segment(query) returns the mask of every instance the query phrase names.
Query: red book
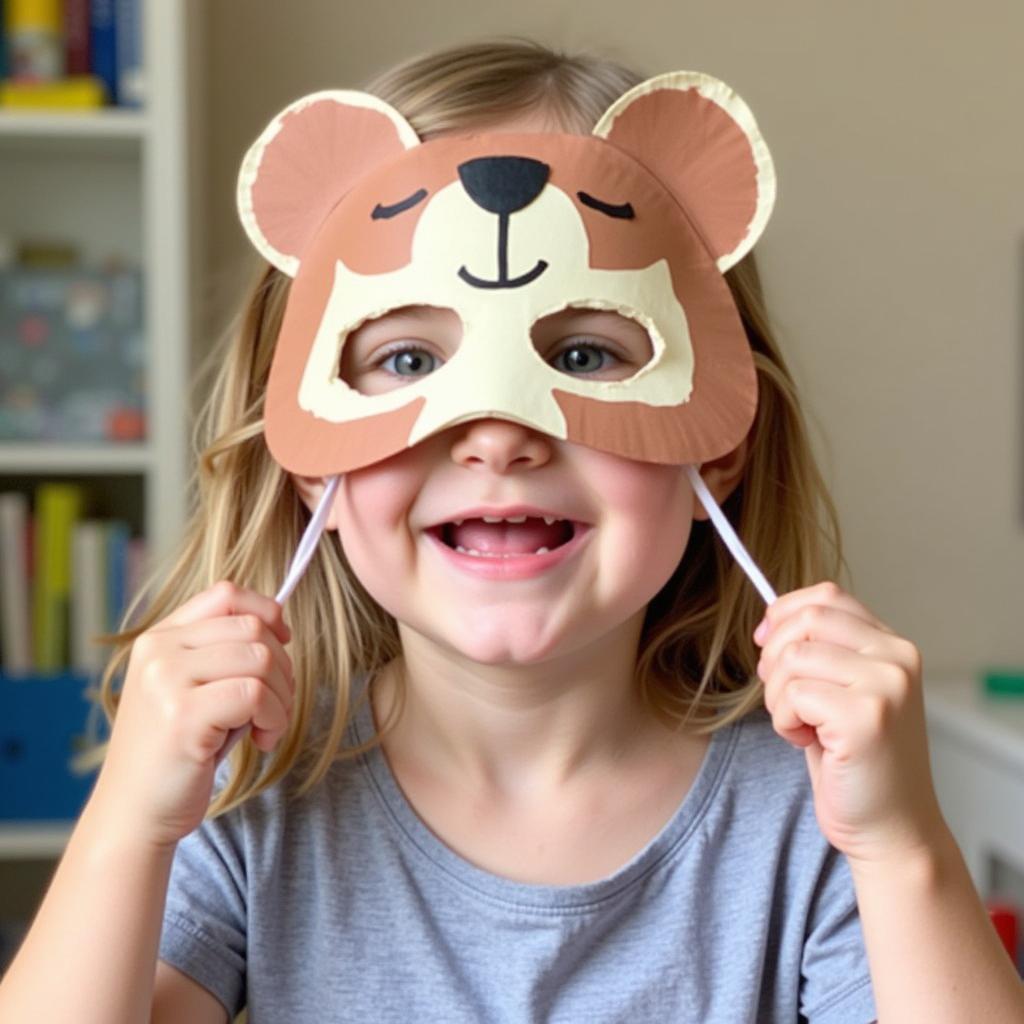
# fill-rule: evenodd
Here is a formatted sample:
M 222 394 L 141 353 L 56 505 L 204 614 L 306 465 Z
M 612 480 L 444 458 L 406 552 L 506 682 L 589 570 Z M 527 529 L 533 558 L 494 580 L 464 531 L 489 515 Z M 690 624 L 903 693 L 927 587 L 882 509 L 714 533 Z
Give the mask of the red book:
M 66 71 L 68 75 L 88 74 L 91 70 L 90 62 L 89 31 L 89 10 L 90 0 L 64 0 L 64 27 L 65 37 Z
M 1008 903 L 993 901 L 988 901 L 986 905 L 990 918 L 1003 945 L 1013 962 L 1017 966 L 1019 951 L 1019 921 L 1017 908 Z

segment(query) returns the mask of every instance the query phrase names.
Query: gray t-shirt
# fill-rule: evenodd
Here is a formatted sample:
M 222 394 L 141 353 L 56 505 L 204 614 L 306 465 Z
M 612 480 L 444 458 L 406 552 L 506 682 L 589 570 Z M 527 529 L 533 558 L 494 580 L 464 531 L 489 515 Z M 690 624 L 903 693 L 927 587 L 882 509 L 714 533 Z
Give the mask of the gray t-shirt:
M 399 787 L 379 746 L 359 759 L 336 764 L 311 794 L 286 801 L 280 784 L 191 833 L 178 845 L 171 875 L 159 956 L 205 986 L 233 1016 L 247 1004 L 250 1024 L 350 1022 L 354 1024 L 613 1024 L 792 1022 L 868 1024 L 876 1015 L 854 891 L 846 860 L 825 841 L 816 822 L 804 754 L 779 738 L 763 709 L 715 733 L 691 789 L 662 830 L 632 860 L 602 880 L 580 885 L 539 885 L 517 882 L 480 869 L 445 845 L 416 814 Z M 373 713 L 364 700 L 350 725 L 350 738 L 361 742 L 373 735 Z

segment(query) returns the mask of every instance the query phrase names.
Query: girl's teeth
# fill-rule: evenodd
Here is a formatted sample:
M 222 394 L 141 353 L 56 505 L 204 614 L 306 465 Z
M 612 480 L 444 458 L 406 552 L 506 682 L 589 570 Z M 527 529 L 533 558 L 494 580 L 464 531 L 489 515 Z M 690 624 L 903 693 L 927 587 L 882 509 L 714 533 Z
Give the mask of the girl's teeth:
M 508 554 L 499 554 L 482 552 L 475 549 L 467 549 L 460 545 L 456 545 L 455 550 L 461 553 L 480 557 L 497 558 L 513 557 L 518 554 L 533 554 L 537 555 L 547 553 L 550 549 L 546 547 L 542 547 L 531 553 L 524 553 L 524 552 Z

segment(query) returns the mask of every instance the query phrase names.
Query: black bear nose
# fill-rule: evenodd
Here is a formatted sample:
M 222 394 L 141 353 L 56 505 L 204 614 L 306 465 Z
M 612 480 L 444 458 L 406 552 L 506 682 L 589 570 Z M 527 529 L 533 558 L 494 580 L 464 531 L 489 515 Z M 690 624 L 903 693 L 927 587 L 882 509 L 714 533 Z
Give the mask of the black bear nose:
M 463 187 L 478 206 L 491 213 L 507 215 L 525 207 L 537 197 L 546 183 L 550 170 L 549 165 L 534 159 L 514 156 L 478 157 L 463 163 L 457 167 Z

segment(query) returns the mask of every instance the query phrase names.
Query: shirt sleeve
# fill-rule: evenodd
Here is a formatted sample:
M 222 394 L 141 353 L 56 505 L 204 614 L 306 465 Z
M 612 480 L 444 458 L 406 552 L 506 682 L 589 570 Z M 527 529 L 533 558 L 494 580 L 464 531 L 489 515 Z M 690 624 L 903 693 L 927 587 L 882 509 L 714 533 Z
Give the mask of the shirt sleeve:
M 158 956 L 210 991 L 224 1006 L 232 1021 L 244 1006 L 246 985 L 246 879 L 242 826 L 236 810 L 212 820 L 204 820 L 199 827 L 180 841 L 176 849 L 170 876 Z
M 828 845 L 810 909 L 801 966 L 800 1020 L 813 1024 L 870 1024 L 877 1019 L 876 1009 L 854 886 L 845 855 Z

